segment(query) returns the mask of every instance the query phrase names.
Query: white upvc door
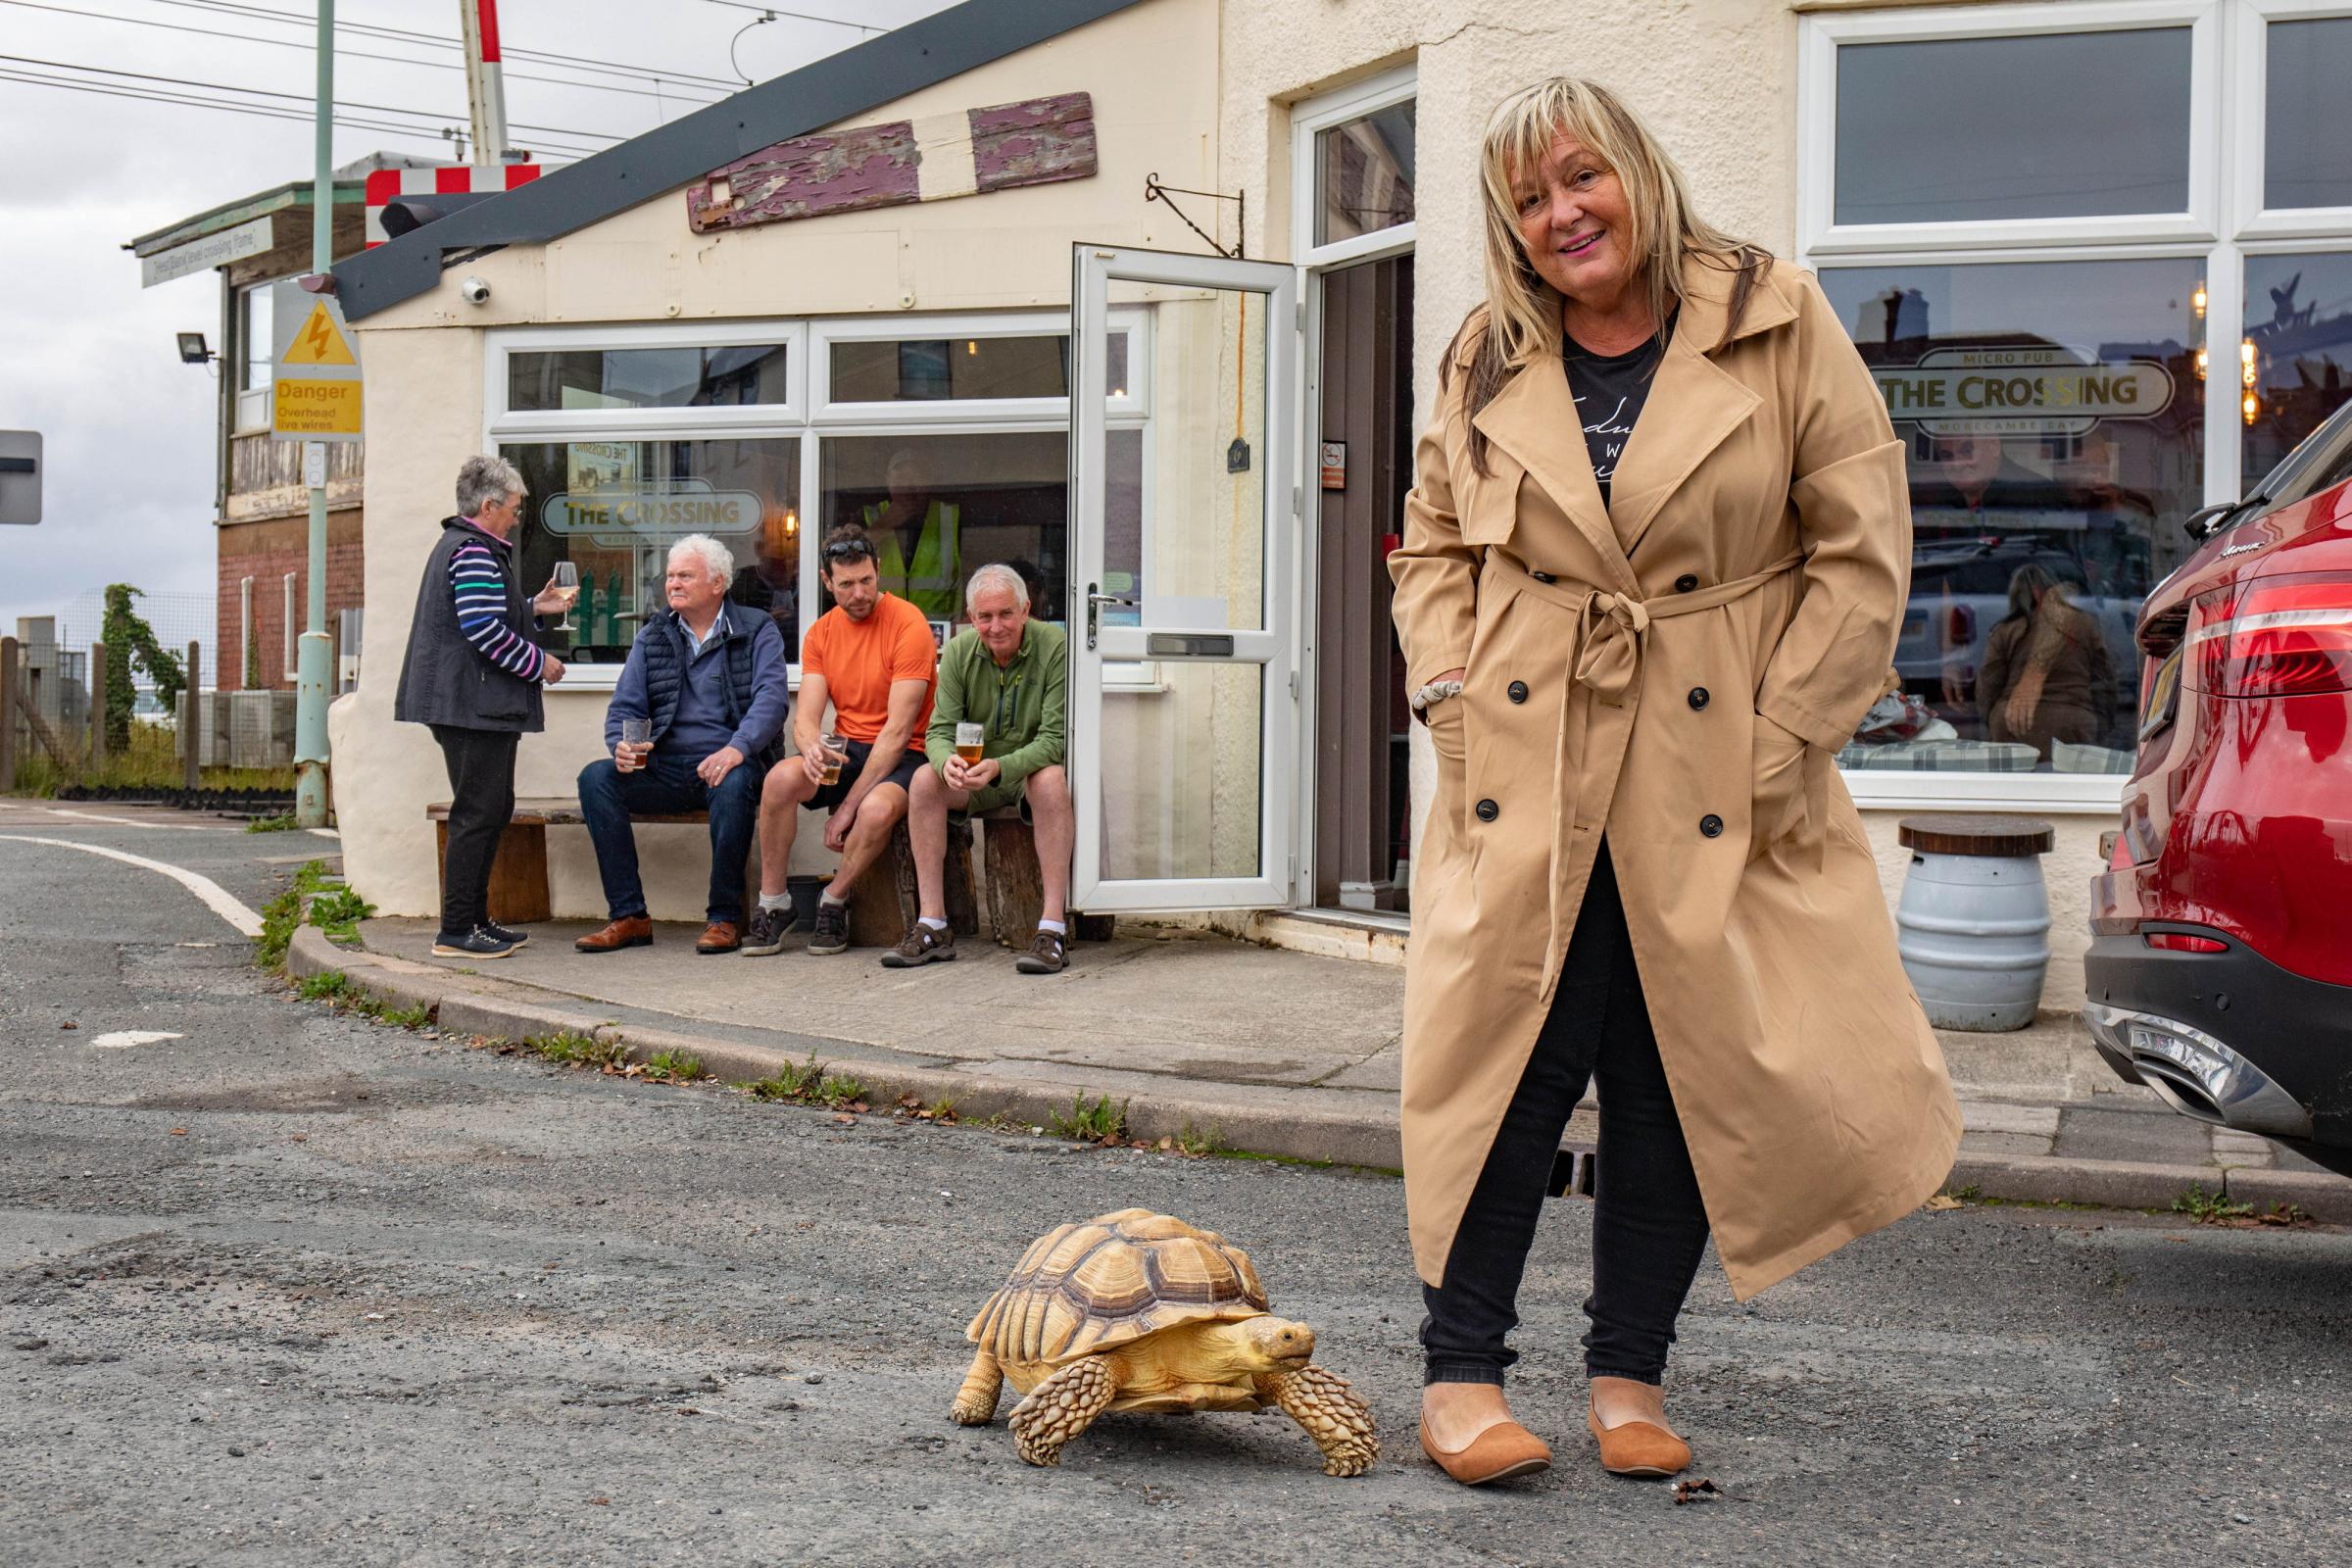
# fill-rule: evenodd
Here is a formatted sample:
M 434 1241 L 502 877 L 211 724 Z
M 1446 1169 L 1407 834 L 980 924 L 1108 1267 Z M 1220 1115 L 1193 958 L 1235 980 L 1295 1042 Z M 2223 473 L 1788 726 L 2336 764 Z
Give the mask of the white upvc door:
M 1083 244 L 1074 248 L 1072 296 L 1070 755 L 1077 826 L 1072 905 L 1095 913 L 1278 907 L 1290 904 L 1298 737 L 1296 662 L 1298 477 L 1291 448 L 1299 349 L 1292 267 Z M 1146 351 L 1113 353 L 1106 326 L 1113 308 L 1141 322 Z M 1141 401 L 1151 412 L 1142 430 L 1114 414 Z

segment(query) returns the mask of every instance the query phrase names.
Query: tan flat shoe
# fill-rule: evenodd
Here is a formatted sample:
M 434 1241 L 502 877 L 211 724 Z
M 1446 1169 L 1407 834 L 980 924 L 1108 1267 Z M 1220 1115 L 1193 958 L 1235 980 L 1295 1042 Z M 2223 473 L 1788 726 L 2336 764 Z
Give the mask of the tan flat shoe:
M 1652 1423 L 1632 1420 L 1613 1427 L 1602 1427 L 1595 1412 L 1588 1410 L 1588 1425 L 1598 1443 L 1602 1467 L 1615 1475 L 1647 1478 L 1668 1478 L 1690 1467 L 1692 1456 L 1687 1444 L 1672 1433 Z
M 1547 1444 L 1514 1421 L 1506 1420 L 1487 1428 L 1462 1448 L 1450 1451 L 1440 1448 L 1434 1442 L 1424 1420 L 1418 1434 L 1423 1450 L 1447 1476 L 1464 1485 L 1479 1486 L 1547 1469 L 1553 1456 Z

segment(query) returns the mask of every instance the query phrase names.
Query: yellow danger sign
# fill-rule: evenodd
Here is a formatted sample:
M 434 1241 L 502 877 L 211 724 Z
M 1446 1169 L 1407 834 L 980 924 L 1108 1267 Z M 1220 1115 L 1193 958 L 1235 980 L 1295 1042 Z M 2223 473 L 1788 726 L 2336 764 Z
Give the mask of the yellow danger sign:
M 355 380 L 326 380 L 279 376 L 272 386 L 272 433 L 281 437 L 358 437 L 362 432 L 363 384 Z
M 356 366 L 357 362 L 340 330 L 329 315 L 323 301 L 315 304 L 279 362 L 287 366 Z

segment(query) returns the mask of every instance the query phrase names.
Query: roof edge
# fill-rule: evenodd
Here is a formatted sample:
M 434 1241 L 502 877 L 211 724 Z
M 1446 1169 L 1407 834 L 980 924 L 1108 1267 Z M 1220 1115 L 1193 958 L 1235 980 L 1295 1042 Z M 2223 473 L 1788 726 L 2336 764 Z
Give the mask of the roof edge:
M 361 319 L 430 290 L 441 276 L 444 252 L 515 244 L 542 244 L 681 187 L 753 151 L 837 123 L 1144 2 L 1136 0 L 968 0 L 786 74 L 336 265 L 337 295 L 347 320 Z
M 289 207 L 308 207 L 312 201 L 314 181 L 305 178 L 227 202 L 122 243 L 122 248 L 144 257 Z M 365 200 L 365 182 L 336 180 L 332 204 L 360 206 Z

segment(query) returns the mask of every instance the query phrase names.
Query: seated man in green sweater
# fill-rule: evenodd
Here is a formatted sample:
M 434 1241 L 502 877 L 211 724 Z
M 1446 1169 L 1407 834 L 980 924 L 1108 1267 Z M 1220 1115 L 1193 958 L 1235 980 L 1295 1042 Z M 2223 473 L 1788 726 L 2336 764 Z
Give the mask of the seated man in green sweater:
M 1031 948 L 1015 961 L 1020 973 L 1051 974 L 1066 963 L 1065 906 L 1074 841 L 1073 809 L 1065 766 L 1066 637 L 1060 626 L 1029 617 L 1029 590 L 1009 565 L 990 564 L 973 573 L 963 599 L 973 625 L 949 643 L 942 656 L 933 714 L 924 739 L 928 762 L 913 779 L 907 821 L 920 897 L 919 917 L 898 947 L 880 960 L 887 967 L 909 967 L 955 957 L 955 937 L 946 917 L 944 865 L 950 810 L 977 814 L 1015 804 L 1034 828 L 1043 889 L 1043 914 Z M 958 755 L 958 726 L 966 727 L 966 751 L 976 735 L 980 759 L 968 761 Z

